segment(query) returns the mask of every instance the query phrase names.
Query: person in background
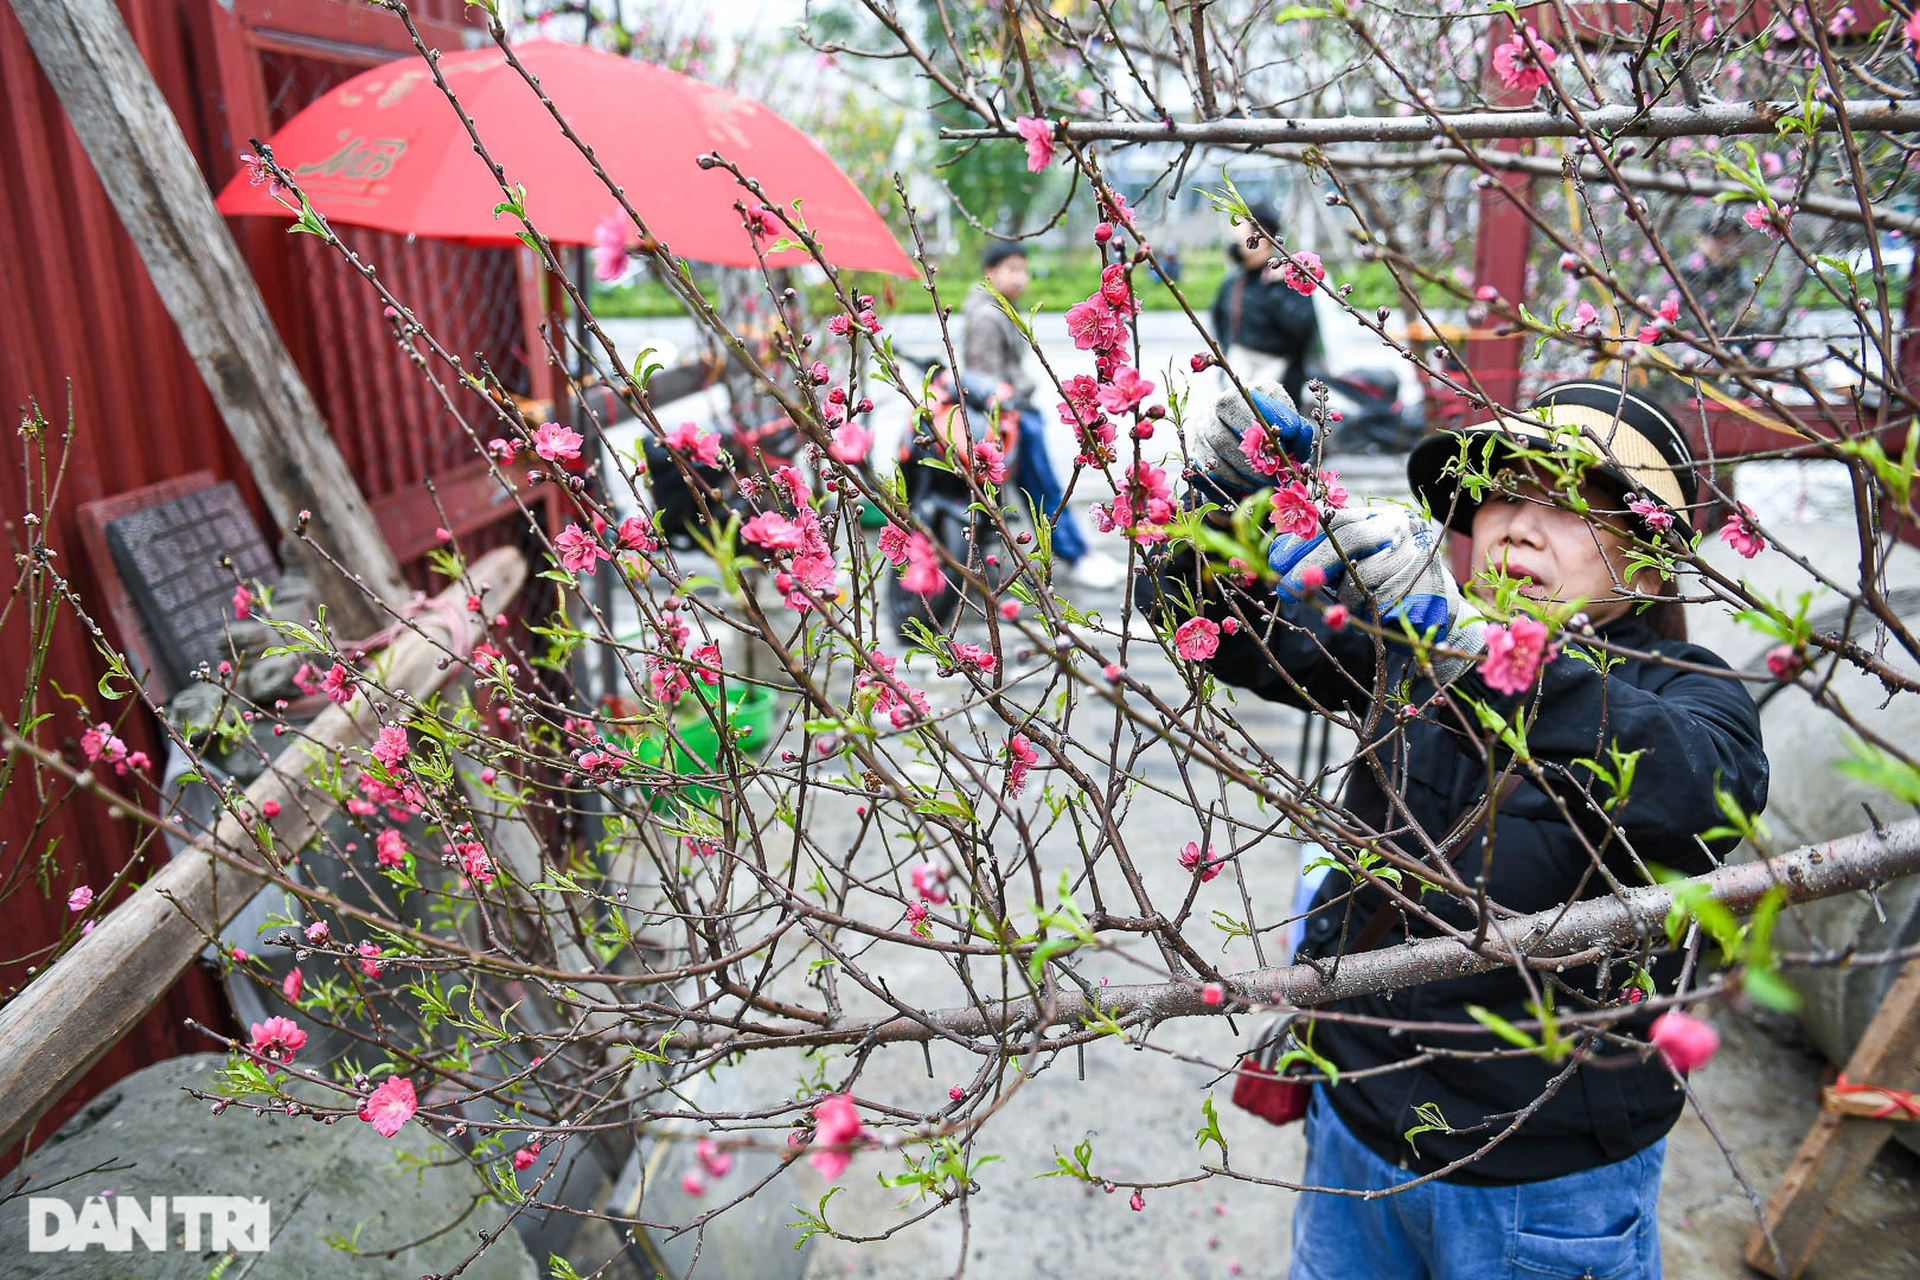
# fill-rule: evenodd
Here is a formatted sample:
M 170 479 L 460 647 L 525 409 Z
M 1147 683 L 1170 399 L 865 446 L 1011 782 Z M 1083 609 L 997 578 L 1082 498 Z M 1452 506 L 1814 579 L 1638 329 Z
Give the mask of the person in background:
M 1257 201 L 1247 207 L 1251 220 L 1234 225 L 1225 251 L 1240 270 L 1225 280 L 1210 309 L 1213 334 L 1241 382 L 1278 381 L 1297 405 L 1302 401 L 1308 357 L 1320 347 L 1320 333 L 1313 299 L 1294 290 L 1284 279 L 1284 259 L 1276 267 L 1277 249 L 1264 233 L 1277 227 L 1277 216 L 1271 206 Z
M 990 375 L 1009 385 L 1018 399 L 1031 402 L 1037 382 L 1026 369 L 1027 341 L 995 297 L 996 293 L 1012 304 L 1022 296 L 1030 280 L 1025 249 L 1016 242 L 994 241 L 982 254 L 983 280 L 970 291 L 963 310 L 961 360 L 966 372 Z M 1056 559 L 1064 565 L 1067 578 L 1078 585 L 1103 590 L 1119 585 L 1126 573 L 1115 558 L 1091 548 L 1074 512 L 1063 507 L 1065 488 L 1053 469 L 1046 445 L 1046 423 L 1030 403 L 1020 411 L 1020 436 L 1016 459 L 1016 483 L 1038 510 L 1051 514 L 1053 522 L 1052 546 Z

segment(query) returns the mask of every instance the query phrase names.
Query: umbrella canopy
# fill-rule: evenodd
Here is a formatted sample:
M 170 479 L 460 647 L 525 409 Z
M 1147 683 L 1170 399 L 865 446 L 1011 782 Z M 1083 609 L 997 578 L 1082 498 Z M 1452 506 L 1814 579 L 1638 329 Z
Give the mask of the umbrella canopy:
M 769 204 L 799 206 L 828 261 L 838 267 L 912 275 L 913 265 L 876 211 L 835 163 L 811 139 L 765 107 L 702 81 L 606 52 L 550 40 L 516 45 L 516 53 L 658 238 L 679 256 L 724 265 L 755 266 L 751 240 L 733 203 L 752 198 L 725 170 L 698 168 L 697 156 L 715 150 L 760 183 Z M 403 60 L 367 70 L 308 105 L 270 140 L 275 160 L 293 174 L 317 211 L 333 222 L 484 245 L 511 245 L 522 228 L 513 214 L 493 215 L 501 193 L 454 110 L 419 60 Z M 500 49 L 490 48 L 447 54 L 439 67 L 510 185 L 525 186 L 529 219 L 557 243 L 591 244 L 598 224 L 620 210 L 613 196 Z M 216 202 L 223 214 L 289 216 L 265 187 L 251 186 L 244 172 L 229 183 Z M 778 266 L 807 261 L 804 251 L 789 249 L 768 258 Z M 769 248 L 785 230 L 774 223 L 760 245 Z M 639 235 L 622 215 L 631 244 Z

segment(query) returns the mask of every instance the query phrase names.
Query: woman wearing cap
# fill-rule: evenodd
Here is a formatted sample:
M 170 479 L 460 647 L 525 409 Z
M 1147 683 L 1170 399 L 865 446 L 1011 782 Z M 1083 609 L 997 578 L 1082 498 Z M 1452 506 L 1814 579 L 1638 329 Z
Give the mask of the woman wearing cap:
M 1342 805 L 1375 839 L 1430 862 L 1451 855 L 1454 873 L 1499 912 L 1528 913 L 1648 881 L 1648 866 L 1703 873 L 1733 842 L 1698 838 L 1724 821 L 1716 788 L 1750 814 L 1764 807 L 1768 773 L 1755 704 L 1715 654 L 1684 641 L 1684 621 L 1654 569 L 1635 569 L 1627 548 L 1669 527 L 1684 536 L 1696 481 L 1682 433 L 1659 406 L 1617 385 L 1582 381 L 1549 388 L 1524 415 L 1425 440 L 1408 461 L 1412 490 L 1442 524 L 1471 539 L 1478 605 L 1470 604 L 1449 574 L 1438 529 L 1402 506 L 1338 511 L 1313 538 L 1278 537 L 1269 555 L 1283 589 L 1265 602 L 1206 581 L 1189 553 L 1164 567 L 1158 600 L 1200 599 L 1217 620 L 1236 612 L 1253 624 L 1221 637 L 1212 672 L 1267 697 L 1334 712 L 1385 708 L 1350 772 Z M 1630 1016 L 1606 1038 L 1576 1036 L 1574 1054 L 1558 1063 L 1514 1048 L 1482 1028 L 1470 1007 L 1522 1024 L 1537 1019 L 1528 982 L 1512 969 L 1331 1003 L 1302 1035 L 1341 1072 L 1337 1085 L 1316 1084 L 1307 1119 L 1306 1185 L 1367 1192 L 1438 1177 L 1382 1198 L 1304 1193 L 1295 1208 L 1292 1277 L 1659 1276 L 1660 1251 L 1655 1210 L 1666 1135 L 1682 1111 L 1683 1093 L 1667 1065 L 1642 1045 L 1651 1017 Z M 1440 932 L 1420 910 L 1471 936 L 1477 921 L 1469 895 L 1427 892 L 1407 914 L 1383 892 L 1334 873 L 1316 895 L 1298 958 L 1322 959 Z M 1505 572 L 1531 600 L 1579 606 L 1594 638 L 1623 659 L 1596 663 L 1584 630 L 1558 635 L 1560 649 L 1518 694 L 1490 686 L 1482 666 L 1490 580 Z M 1231 404 L 1195 440 L 1194 471 L 1230 499 L 1271 484 L 1247 465 Z M 1627 1002 L 1630 957 L 1532 977 L 1562 1014 Z M 1467 698 L 1516 722 L 1546 786 L 1475 722 Z M 1364 627 L 1328 625 L 1332 605 L 1404 636 L 1399 619 L 1434 640 L 1425 664 L 1408 643 L 1379 643 Z M 1614 767 L 1612 752 L 1639 755 L 1624 803 L 1581 760 Z M 1673 992 L 1680 962 L 1669 953 L 1649 966 L 1657 994 Z M 1591 511 L 1576 516 L 1561 489 L 1571 475 Z

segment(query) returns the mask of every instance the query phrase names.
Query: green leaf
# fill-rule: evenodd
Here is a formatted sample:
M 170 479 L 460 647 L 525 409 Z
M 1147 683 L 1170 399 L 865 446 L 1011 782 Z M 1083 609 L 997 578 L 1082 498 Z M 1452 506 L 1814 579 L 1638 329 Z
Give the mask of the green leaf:
M 1775 1011 L 1788 1014 L 1798 1013 L 1801 1003 L 1800 994 L 1773 970 L 1748 968 L 1741 977 L 1741 989 L 1755 1002 Z
M 1067 1176 L 1088 1183 L 1096 1183 L 1102 1180 L 1091 1173 L 1090 1162 L 1092 1151 L 1090 1139 L 1085 1139 L 1074 1146 L 1072 1162 L 1054 1148 L 1055 1168 L 1036 1174 L 1034 1178 Z
M 1834 763 L 1835 771 L 1889 793 L 1907 804 L 1920 804 L 1920 770 L 1877 746 L 1850 736 L 1847 742 L 1852 756 Z
M 1198 1150 L 1204 1157 L 1204 1148 L 1210 1142 L 1218 1146 L 1222 1162 L 1227 1158 L 1227 1144 L 1218 1124 L 1218 1118 L 1212 1096 L 1210 1092 L 1203 1103 L 1203 1114 L 1206 1121 L 1196 1132 Z
M 1542 1046 L 1531 1036 L 1500 1016 L 1478 1005 L 1468 1004 L 1465 1008 L 1469 1015 L 1488 1030 L 1514 1046 L 1537 1052 Z
M 1413 1111 L 1420 1122 L 1407 1130 L 1403 1136 L 1417 1156 L 1418 1150 L 1414 1140 L 1417 1135 L 1428 1132 L 1440 1132 L 1449 1134 L 1453 1132 L 1437 1105 L 1431 1102 L 1417 1104 Z

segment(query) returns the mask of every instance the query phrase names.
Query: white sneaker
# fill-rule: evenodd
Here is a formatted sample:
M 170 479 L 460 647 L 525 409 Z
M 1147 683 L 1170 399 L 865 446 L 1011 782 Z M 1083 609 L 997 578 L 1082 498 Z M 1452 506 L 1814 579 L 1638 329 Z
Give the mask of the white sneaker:
M 1093 550 L 1065 567 L 1065 579 L 1071 583 L 1091 590 L 1103 591 L 1110 590 L 1120 585 L 1126 577 L 1125 565 L 1105 552 Z

